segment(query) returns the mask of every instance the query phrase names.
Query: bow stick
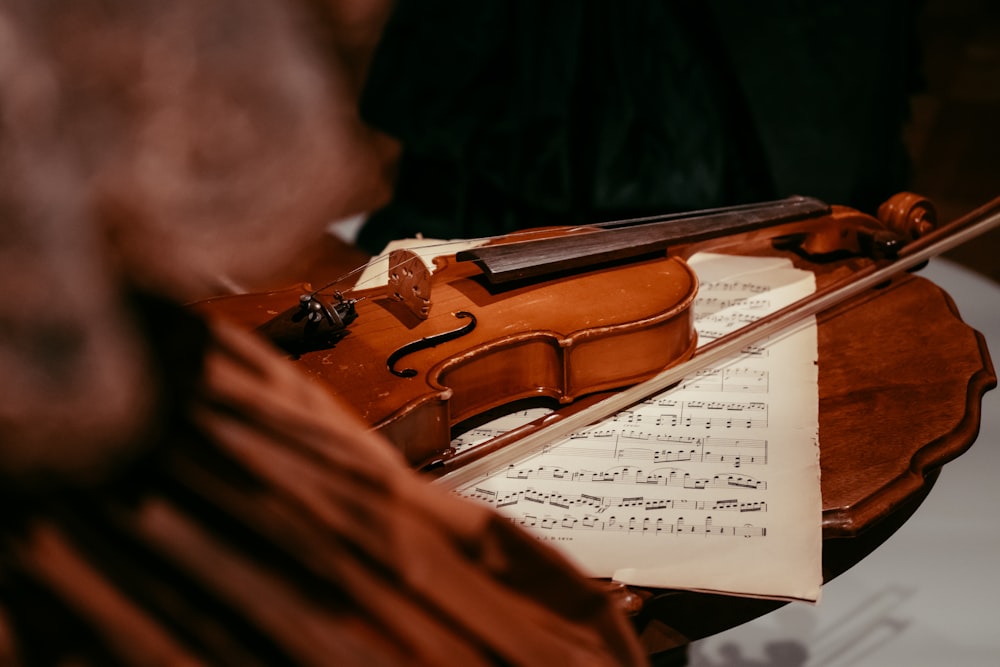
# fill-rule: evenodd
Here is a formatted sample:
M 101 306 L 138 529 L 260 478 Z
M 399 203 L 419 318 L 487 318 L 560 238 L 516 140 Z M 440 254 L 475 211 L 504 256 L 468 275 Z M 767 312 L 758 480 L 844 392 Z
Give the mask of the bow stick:
M 894 259 L 885 259 L 860 270 L 850 277 L 827 287 L 776 312 L 699 348 L 690 359 L 670 367 L 650 379 L 614 394 L 579 412 L 568 414 L 553 413 L 535 421 L 533 430 L 524 436 L 437 477 L 433 482 L 454 489 L 460 488 L 541 452 L 575 432 L 613 415 L 667 389 L 699 371 L 734 357 L 745 347 L 805 325 L 808 318 L 839 305 L 901 273 L 918 267 L 930 259 L 956 247 L 1000 225 L 1000 196 L 980 208 L 904 246 Z M 490 449 L 488 442 L 481 447 Z

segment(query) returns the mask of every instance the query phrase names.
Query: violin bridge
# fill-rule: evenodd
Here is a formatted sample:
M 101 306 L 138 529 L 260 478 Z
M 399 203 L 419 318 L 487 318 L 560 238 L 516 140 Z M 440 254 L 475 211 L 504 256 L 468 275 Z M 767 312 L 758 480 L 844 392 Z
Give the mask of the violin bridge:
M 389 298 L 402 304 L 414 315 L 420 319 L 428 319 L 431 303 L 430 297 L 431 291 L 430 273 L 423 261 L 416 253 L 405 249 L 398 249 L 390 252 L 389 259 L 388 292 Z

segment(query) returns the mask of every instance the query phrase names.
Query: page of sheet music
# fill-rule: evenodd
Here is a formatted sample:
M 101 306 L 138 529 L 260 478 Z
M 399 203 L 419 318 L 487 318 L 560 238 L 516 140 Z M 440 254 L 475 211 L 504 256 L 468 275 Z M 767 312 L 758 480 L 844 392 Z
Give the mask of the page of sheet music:
M 818 435 L 817 340 L 814 320 L 796 331 L 749 350 L 730 362 L 698 373 L 678 386 L 554 445 L 546 451 L 461 489 L 460 493 L 490 506 L 560 550 L 591 575 L 643 586 L 719 591 L 739 595 L 818 600 L 821 583 L 821 510 Z M 704 254 L 691 260 L 701 283 L 695 307 L 696 325 L 702 344 L 814 291 L 814 277 L 783 260 Z M 500 418 L 460 437 L 455 444 L 465 446 L 540 416 L 536 410 Z

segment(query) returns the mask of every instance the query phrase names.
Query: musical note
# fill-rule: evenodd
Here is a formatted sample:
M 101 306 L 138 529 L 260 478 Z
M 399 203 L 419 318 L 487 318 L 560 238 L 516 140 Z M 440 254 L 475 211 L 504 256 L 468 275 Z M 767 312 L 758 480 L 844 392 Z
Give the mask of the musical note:
M 722 298 L 714 296 L 700 296 L 696 298 L 695 305 L 699 323 L 710 316 L 721 311 L 737 307 L 750 311 L 768 311 L 771 307 L 771 301 L 766 298 Z
M 767 528 L 748 523 L 716 525 L 710 515 L 699 523 L 689 523 L 682 517 L 672 521 L 661 518 L 630 516 L 621 517 L 612 515 L 605 517 L 590 514 L 579 517 L 572 515 L 565 515 L 561 517 L 525 513 L 520 515 L 509 515 L 510 519 L 521 526 L 532 528 L 537 527 L 545 531 L 590 531 L 623 533 L 635 535 L 712 536 L 744 538 L 766 537 Z
M 768 389 L 768 377 L 769 373 L 767 370 L 733 367 L 735 368 L 713 369 L 700 371 L 692 378 L 683 382 L 680 387 L 692 391 L 719 392 L 766 393 Z
M 678 468 L 656 468 L 647 472 L 643 469 L 629 466 L 614 467 L 600 471 L 582 469 L 576 470 L 543 465 L 536 468 L 525 468 L 517 469 L 510 465 L 506 474 L 507 479 L 526 480 L 557 480 L 574 483 L 604 483 L 650 485 L 696 489 L 735 487 L 739 488 L 763 490 L 767 488 L 767 482 L 746 475 L 726 474 L 717 474 L 705 477 L 700 477 Z
M 672 498 L 650 498 L 643 496 L 610 496 L 586 494 L 566 494 L 529 487 L 525 489 L 502 495 L 490 490 L 477 488 L 465 494 L 495 507 L 508 507 L 524 503 L 548 505 L 566 510 L 573 508 L 589 508 L 601 513 L 610 508 L 640 508 L 648 512 L 663 510 L 755 512 L 767 512 L 767 503 L 763 501 L 741 501 L 735 498 L 718 500 L 703 500 Z

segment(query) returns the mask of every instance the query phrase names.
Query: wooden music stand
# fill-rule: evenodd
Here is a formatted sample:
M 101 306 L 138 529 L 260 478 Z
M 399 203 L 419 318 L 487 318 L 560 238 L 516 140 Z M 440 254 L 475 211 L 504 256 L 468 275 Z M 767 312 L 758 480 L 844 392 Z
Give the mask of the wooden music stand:
M 952 299 L 933 283 L 913 275 L 906 275 L 819 318 L 819 413 L 823 506 L 823 575 L 826 582 L 852 567 L 890 537 L 910 517 L 930 491 L 942 466 L 967 450 L 978 436 L 982 395 L 998 383 L 984 339 L 961 320 Z M 783 606 L 783 602 L 684 591 L 632 590 L 643 600 L 633 622 L 650 654 L 678 649 L 690 642 L 732 628 Z

